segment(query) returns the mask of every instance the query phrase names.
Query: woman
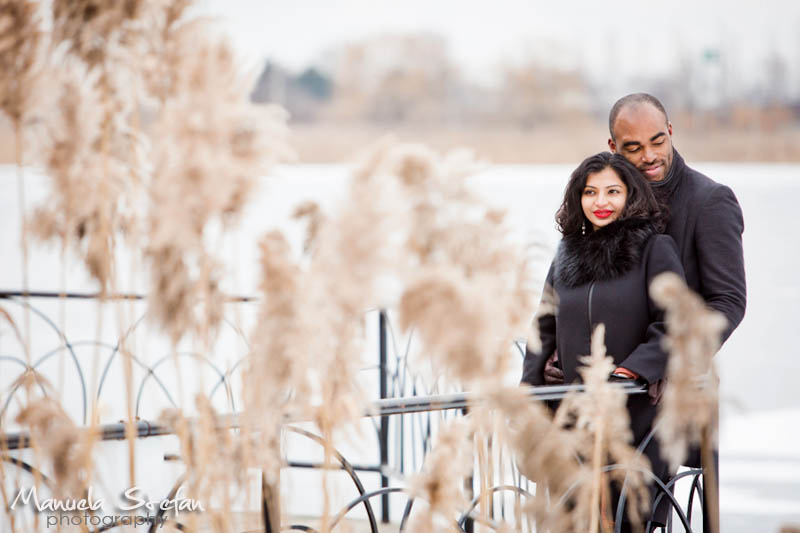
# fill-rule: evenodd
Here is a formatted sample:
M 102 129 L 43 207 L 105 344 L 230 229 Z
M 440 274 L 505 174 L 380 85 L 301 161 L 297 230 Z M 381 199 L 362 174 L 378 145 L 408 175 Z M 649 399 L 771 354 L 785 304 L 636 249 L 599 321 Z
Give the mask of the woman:
M 595 326 L 602 323 L 606 327 L 605 344 L 617 367 L 612 379 L 627 379 L 654 384 L 665 377 L 667 354 L 660 345 L 664 332 L 663 314 L 648 297 L 648 288 L 654 277 L 668 270 L 684 276 L 676 244 L 671 237 L 662 234 L 665 216 L 644 177 L 621 156 L 605 152 L 586 158 L 571 175 L 556 219 L 563 237 L 548 273 L 538 320 L 541 347 L 539 351 L 526 350 L 522 382 L 534 385 L 544 385 L 545 362 L 555 353 L 566 383 L 578 380 L 579 358 L 590 353 L 590 338 Z M 656 408 L 646 394 L 628 396 L 628 403 L 635 446 L 639 445 L 651 430 Z M 645 449 L 654 474 L 665 481 L 669 476 L 668 465 L 659 455 L 657 439 L 652 439 Z M 660 509 L 655 518 L 662 522 L 666 515 L 666 509 Z

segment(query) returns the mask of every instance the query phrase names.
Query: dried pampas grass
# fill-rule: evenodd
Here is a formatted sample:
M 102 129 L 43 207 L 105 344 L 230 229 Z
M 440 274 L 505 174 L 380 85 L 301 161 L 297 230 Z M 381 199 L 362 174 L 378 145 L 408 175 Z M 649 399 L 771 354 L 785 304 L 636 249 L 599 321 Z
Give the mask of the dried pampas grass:
M 649 470 L 649 461 L 631 446 L 633 436 L 630 426 L 630 419 L 626 406 L 627 396 L 621 388 L 609 382 L 608 378 L 615 368 L 612 357 L 607 356 L 604 341 L 605 327 L 601 324 L 596 327 L 591 339 L 591 354 L 582 358 L 583 366 L 579 368 L 585 387 L 585 393 L 567 395 L 559 409 L 558 420 L 568 420 L 580 437 L 579 444 L 580 454 L 587 458 L 591 457 L 593 479 L 590 503 L 590 527 L 593 532 L 602 528 L 601 513 L 605 513 L 609 518 L 613 517 L 614 509 L 602 509 L 601 497 L 608 494 L 609 486 L 602 469 L 610 462 L 626 468 L 609 471 L 608 477 L 619 485 L 626 484 L 628 502 L 627 511 L 632 524 L 640 524 L 645 513 L 649 507 L 649 493 L 643 472 Z
M 102 108 L 94 77 L 73 62 L 59 73 L 59 95 L 49 120 L 43 144 L 45 161 L 52 187 L 49 199 L 35 211 L 29 222 L 34 235 L 44 240 L 56 238 L 67 248 L 74 247 L 83 258 L 89 272 L 99 282 L 102 291 L 107 290 L 113 271 L 114 243 L 121 219 L 118 215 L 121 197 L 129 192 L 127 179 L 113 179 L 126 174 L 124 163 L 116 160 L 103 160 L 99 153 L 102 133 Z M 109 173 L 116 166 L 116 171 Z
M 411 497 L 419 498 L 427 502 L 428 507 L 412 519 L 410 530 L 419 533 L 434 531 L 459 531 L 455 526 L 455 518 L 459 510 L 464 508 L 466 501 L 464 493 L 464 480 L 472 469 L 473 461 L 470 424 L 467 420 L 457 419 L 440 428 L 435 445 L 425 459 L 422 472 L 413 476 L 409 481 L 408 488 Z M 441 518 L 442 522 L 436 521 L 437 516 Z
M 52 0 L 53 39 L 56 44 L 66 41 L 70 51 L 83 60 L 91 67 L 101 63 L 106 57 L 110 49 L 124 44 L 124 30 L 141 15 L 147 2 L 141 0 Z
M 495 395 L 494 403 L 504 414 L 508 423 L 509 442 L 514 452 L 516 463 L 521 473 L 536 484 L 536 495 L 525 507 L 526 512 L 533 516 L 537 525 L 537 531 L 565 532 L 570 531 L 581 532 L 589 530 L 589 501 L 591 474 L 590 467 L 579 459 L 579 437 L 575 432 L 564 428 L 554 422 L 549 410 L 541 403 L 530 398 L 526 388 L 507 389 L 502 395 Z
M 650 288 L 651 296 L 657 304 L 665 309 L 667 333 L 663 344 L 670 354 L 667 367 L 667 383 L 656 423 L 656 431 L 661 443 L 662 452 L 674 469 L 685 460 L 689 445 L 699 444 L 704 430 L 709 428 L 715 433 L 718 423 L 718 380 L 713 363 L 713 357 L 719 348 L 721 335 L 727 323 L 723 315 L 708 308 L 702 298 L 689 289 L 680 277 L 666 272 L 654 279 Z
M 43 455 L 51 466 L 55 482 L 53 492 L 61 497 L 81 498 L 91 479 L 94 464 L 92 456 L 93 448 L 100 436 L 90 428 L 78 428 L 58 404 L 49 398 L 33 401 L 17 415 L 16 421 L 30 430 L 32 445 L 35 453 Z
M 38 2 L 21 0 L 1 0 L 0 5 L 0 108 L 10 119 L 15 128 L 19 128 L 31 108 L 41 72 L 40 55 L 45 34 L 41 29 L 37 11 L 39 7 Z
M 475 196 L 468 185 L 468 178 L 483 167 L 466 151 L 456 151 L 440 156 L 426 147 L 412 144 L 393 145 L 388 141 L 379 145 L 363 167 L 362 174 L 395 181 L 407 199 L 409 217 L 403 255 L 409 273 L 400 300 L 400 322 L 403 329 L 418 328 L 423 346 L 439 370 L 465 382 L 498 380 L 505 372 L 506 353 L 517 331 L 521 330 L 532 309 L 530 278 L 523 252 L 510 242 L 502 215 Z
M 713 456 L 718 429 L 718 379 L 712 358 L 720 347 L 722 334 L 727 325 L 727 319 L 721 313 L 709 309 L 702 298 L 687 287 L 683 279 L 672 273 L 664 273 L 655 278 L 651 284 L 650 291 L 653 300 L 665 310 L 667 334 L 663 342 L 670 355 L 667 367 L 666 386 L 659 414 L 656 420 L 656 433 L 661 442 L 662 455 L 669 460 L 674 469 L 685 460 L 690 445 L 700 444 L 702 463 L 706 473 L 704 487 L 711 531 L 715 533 L 719 531 L 718 489 Z
M 179 410 L 165 410 L 160 417 L 160 421 L 174 430 L 180 441 L 181 459 L 186 467 L 186 475 L 183 481 L 187 486 L 185 497 L 197 500 L 204 509 L 204 519 L 214 526 L 212 530 L 225 533 L 234 531 L 229 512 L 233 505 L 239 502 L 243 490 L 241 481 L 246 479 L 246 470 L 251 465 L 245 452 L 246 448 L 243 444 L 245 437 L 238 435 L 235 430 L 227 426 L 226 421 L 217 414 L 206 397 L 198 394 L 195 399 L 197 417 L 188 420 Z M 188 513 L 192 529 L 199 528 L 199 522 L 194 513 Z
M 467 280 L 459 270 L 431 270 L 411 283 L 403 293 L 399 308 L 400 326 L 405 329 L 413 327 L 435 367 L 464 383 L 498 380 L 505 373 L 510 342 L 505 313 L 509 302 L 487 295 L 486 287 L 492 280 Z
M 277 483 L 280 466 L 280 426 L 291 409 L 307 414 L 312 390 L 309 369 L 312 365 L 307 332 L 303 326 L 314 326 L 304 322 L 301 293 L 301 271 L 291 260 L 289 244 L 281 233 L 274 231 L 267 234 L 260 243 L 262 272 L 261 291 L 262 300 L 257 321 L 259 325 L 251 335 L 251 351 L 243 377 L 243 408 L 240 418 L 243 435 L 252 437 L 259 445 L 248 451 L 264 471 L 268 483 Z
M 151 263 L 154 289 L 150 303 L 154 316 L 176 343 L 186 332 L 194 332 L 205 338 L 212 334 L 222 317 L 220 280 L 223 274 L 214 252 L 217 243 L 209 243 L 206 234 L 211 223 L 219 223 L 224 228 L 235 222 L 258 179 L 278 160 L 288 154 L 284 140 L 286 115 L 278 108 L 255 106 L 249 102 L 247 89 L 238 71 L 231 49 L 223 42 L 198 42 L 195 35 L 182 34 L 175 44 L 181 51 L 181 61 L 176 74 L 173 96 L 165 102 L 154 130 L 154 169 L 149 189 L 150 209 L 148 216 L 149 239 L 146 254 Z

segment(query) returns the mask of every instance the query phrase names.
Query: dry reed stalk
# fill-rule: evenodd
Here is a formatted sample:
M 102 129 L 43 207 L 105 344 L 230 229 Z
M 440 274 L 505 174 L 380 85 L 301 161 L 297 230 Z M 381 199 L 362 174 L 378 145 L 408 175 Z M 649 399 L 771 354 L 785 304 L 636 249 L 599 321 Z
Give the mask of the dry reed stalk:
M 41 28 L 38 14 L 39 2 L 22 0 L 1 0 L 0 5 L 0 108 L 9 118 L 16 132 L 28 117 L 35 103 L 42 75 L 41 64 L 41 49 L 45 35 Z
M 115 235 L 123 221 L 120 208 L 129 189 L 127 163 L 123 157 L 118 157 L 118 149 L 109 155 L 104 151 L 103 110 L 95 76 L 87 72 L 80 63 L 73 59 L 65 58 L 61 68 L 52 72 L 59 86 L 54 108 L 48 111 L 42 151 L 52 186 L 49 198 L 45 205 L 36 209 L 30 221 L 33 234 L 44 240 L 56 238 L 61 242 L 62 252 L 68 248 L 75 248 L 100 287 L 101 296 L 106 294 L 113 282 Z M 99 378 L 99 342 L 95 351 L 92 385 L 93 390 Z M 102 330 L 104 313 L 100 302 L 97 308 L 97 334 L 99 339 Z M 92 416 L 92 424 L 97 422 L 96 411 Z M 130 411 L 130 391 L 129 387 L 128 406 Z
M 6 440 L 4 438 L 0 440 L 0 456 L 4 459 L 0 461 L 0 479 L 4 480 L 4 482 L 0 484 L 0 498 L 2 498 L 3 509 L 10 509 L 10 503 L 8 491 L 6 489 L 6 480 L 11 479 L 5 469 L 5 462 L 4 458 L 8 453 Z M 6 515 L 7 516 L 12 533 L 16 533 L 17 530 L 16 525 L 16 517 L 14 512 L 7 512 Z
M 594 531 L 605 528 L 602 516 L 609 511 L 604 503 L 610 488 L 601 470 L 609 461 L 626 468 L 613 470 L 607 474 L 607 478 L 621 486 L 625 484 L 628 500 L 627 511 L 631 522 L 635 527 L 640 524 L 649 504 L 649 493 L 643 471 L 649 469 L 649 461 L 630 445 L 633 436 L 630 427 L 630 418 L 626 408 L 627 396 L 621 389 L 608 381 L 608 377 L 615 368 L 612 357 L 607 356 L 604 343 L 605 327 L 601 324 L 596 327 L 591 339 L 591 354 L 582 358 L 584 365 L 579 369 L 585 385 L 585 393 L 568 395 L 563 401 L 556 416 L 557 420 L 568 422 L 579 436 L 579 448 L 581 456 L 591 458 L 593 480 L 592 484 L 589 527 Z
M 701 298 L 690 290 L 677 276 L 663 274 L 653 281 L 650 291 L 655 302 L 665 309 L 667 333 L 664 343 L 670 354 L 667 369 L 667 380 L 669 385 L 665 390 L 657 423 L 657 433 L 662 442 L 662 450 L 674 468 L 680 465 L 685 458 L 688 447 L 693 444 L 699 444 L 702 431 L 705 427 L 716 428 L 718 421 L 718 381 L 713 363 L 713 356 L 719 348 L 721 335 L 726 325 L 725 319 L 720 313 L 710 310 Z M 698 386 L 697 379 L 705 376 L 703 386 Z
M 653 300 L 664 309 L 667 334 L 664 340 L 665 347 L 670 353 L 666 378 L 668 385 L 665 390 L 656 424 L 656 433 L 662 444 L 662 453 L 675 469 L 684 461 L 690 445 L 700 444 L 706 471 L 705 479 L 709 508 L 711 527 L 714 532 L 719 531 L 716 477 L 712 453 L 717 438 L 718 422 L 718 379 L 712 358 L 719 348 L 722 333 L 726 326 L 726 318 L 720 313 L 709 309 L 701 297 L 694 293 L 677 275 L 666 273 L 654 279 L 649 290 Z M 698 378 L 703 378 L 703 384 L 698 383 Z
M 114 47 L 126 47 L 128 36 L 126 31 L 141 14 L 145 7 L 146 2 L 138 0 L 53 0 L 51 5 L 52 9 L 53 33 L 54 43 L 66 42 L 70 52 L 81 58 L 90 68 L 103 63 L 113 51 Z
M 556 316 L 558 306 L 558 296 L 551 284 L 547 284 L 544 288 L 541 295 L 541 300 L 532 319 L 526 340 L 526 349 L 536 352 L 541 351 L 540 318 L 550 315 Z
M 476 198 L 469 188 L 467 179 L 480 168 L 468 152 L 456 151 L 441 157 L 420 145 L 381 145 L 365 172 L 397 180 L 407 196 L 411 215 L 405 247 L 410 256 L 409 275 L 400 302 L 400 321 L 403 328 L 416 327 L 424 347 L 439 369 L 464 382 L 479 380 L 491 381 L 504 374 L 507 358 L 503 357 L 514 335 L 532 309 L 526 263 L 520 250 L 509 242 L 502 215 Z
M 489 513 L 493 513 L 493 494 L 489 491 L 493 485 L 505 485 L 505 477 L 507 473 L 504 462 L 506 455 L 510 461 L 514 461 L 514 441 L 516 434 L 511 430 L 509 420 L 520 406 L 513 405 L 515 401 L 521 400 L 518 387 L 510 388 L 499 383 L 480 383 L 473 392 L 476 398 L 482 399 L 471 404 L 469 408 L 469 419 L 472 424 L 478 456 L 478 480 L 480 487 L 480 497 L 478 501 L 480 513 L 480 521 L 487 524 L 490 519 Z M 515 494 L 515 521 L 514 525 L 517 529 L 521 528 L 525 515 L 522 508 L 519 494 Z M 506 523 L 500 523 L 500 528 L 507 527 Z M 524 400 L 530 403 L 530 397 Z
M 314 202 L 304 202 L 297 206 L 292 214 L 292 218 L 300 220 L 307 219 L 307 230 L 303 245 L 303 253 L 310 253 L 318 239 L 320 229 L 324 221 L 324 217 L 318 205 Z
M 88 486 L 92 473 L 93 462 L 91 456 L 100 435 L 90 428 L 78 428 L 58 404 L 49 399 L 45 398 L 30 403 L 16 417 L 17 422 L 29 428 L 32 442 L 36 443 L 34 450 L 38 449 L 51 466 L 56 483 L 52 490 L 61 497 L 81 497 Z
M 146 93 L 154 98 L 159 106 L 163 106 L 167 99 L 175 95 L 177 88 L 176 79 L 179 75 L 183 52 L 181 42 L 185 33 L 191 32 L 193 27 L 198 27 L 202 34 L 205 22 L 195 19 L 186 19 L 185 12 L 192 5 L 192 0 L 160 0 L 156 2 L 149 2 L 142 18 L 146 27 L 144 42 L 145 46 L 141 54 L 140 70 L 146 89 Z
M 9 0 L 1 0 L 0 5 L 0 110 L 8 116 L 12 124 L 14 135 L 19 209 L 20 213 L 22 268 L 22 293 L 27 293 L 29 286 L 28 274 L 29 266 L 29 247 L 27 229 L 24 218 L 26 205 L 25 187 L 23 166 L 24 148 L 24 126 L 41 91 L 41 52 L 43 37 L 37 12 L 39 3 L 29 1 Z M 31 365 L 29 348 L 30 334 L 30 311 L 26 308 L 24 312 L 25 351 L 27 364 Z
M 233 531 L 229 513 L 235 502 L 233 498 L 232 487 L 240 493 L 243 480 L 247 479 L 247 469 L 250 465 L 247 458 L 245 442 L 247 437 L 237 435 L 233 429 L 225 426 L 225 421 L 219 417 L 205 396 L 198 394 L 195 398 L 196 417 L 187 419 L 179 410 L 165 410 L 160 417 L 163 422 L 175 429 L 180 440 L 182 460 L 186 466 L 186 497 L 196 499 L 202 505 L 213 530 L 226 533 Z M 193 527 L 198 527 L 198 521 L 194 513 L 189 513 L 189 519 L 194 522 Z M 182 522 L 187 518 L 182 516 Z
M 92 146 L 94 163 L 101 178 L 92 183 L 92 190 L 106 201 L 92 205 L 90 222 L 84 228 L 87 246 L 83 254 L 91 274 L 99 282 L 101 294 L 105 295 L 112 288 L 115 268 L 115 248 L 118 231 L 125 230 L 134 232 L 137 224 L 131 219 L 136 217 L 134 202 L 138 199 L 135 188 L 140 188 L 144 166 L 140 146 L 143 141 L 137 129 L 131 127 L 139 111 L 138 106 L 136 65 L 143 35 L 141 25 L 137 25 L 145 3 L 136 0 L 99 2 L 89 0 L 76 2 L 57 0 L 51 3 L 53 58 L 65 54 L 68 62 L 81 64 L 93 75 L 86 80 L 95 86 L 96 100 L 92 103 L 100 109 L 99 133 Z
M 586 532 L 589 526 L 589 482 L 591 478 L 590 468 L 579 460 L 579 435 L 556 424 L 547 408 L 539 402 L 532 400 L 524 388 L 499 388 L 487 396 L 488 404 L 498 411 L 507 421 L 504 440 L 510 445 L 520 472 L 536 484 L 536 496 L 524 506 L 525 513 L 533 516 L 539 531 L 565 532 L 569 531 Z
M 470 472 L 473 462 L 472 430 L 468 421 L 463 419 L 458 419 L 450 422 L 439 430 L 436 443 L 426 457 L 422 472 L 413 476 L 409 481 L 409 494 L 428 503 L 428 507 L 411 521 L 410 532 L 448 531 L 458 530 L 454 527 L 454 519 L 466 502 L 463 492 L 465 478 Z M 442 522 L 436 520 L 437 516 L 443 518 Z
M 281 233 L 275 231 L 266 235 L 261 242 L 261 288 L 262 301 L 257 320 L 258 326 L 251 335 L 251 351 L 243 377 L 243 408 L 240 418 L 243 436 L 251 438 L 260 445 L 246 452 L 262 468 L 267 484 L 277 483 L 282 462 L 280 455 L 280 425 L 290 408 L 307 411 L 313 388 L 308 371 L 312 362 L 306 327 L 314 327 L 313 323 L 304 321 L 301 293 L 301 270 L 291 261 L 289 244 Z
M 150 185 L 149 240 L 146 252 L 152 266 L 153 289 L 150 303 L 154 316 L 176 342 L 188 332 L 213 332 L 222 317 L 221 266 L 207 242 L 209 227 L 217 223 L 226 228 L 235 222 L 259 177 L 276 161 L 287 154 L 283 141 L 285 114 L 277 108 L 256 106 L 249 102 L 247 87 L 239 74 L 231 49 L 223 42 L 203 42 L 196 34 L 179 33 L 172 45 L 181 51 L 170 98 L 165 101 L 154 129 L 154 174 Z
M 394 231 L 403 237 L 403 253 L 397 255 L 405 264 L 398 272 L 402 281 L 399 308 L 401 327 L 407 329 L 413 327 L 421 339 L 422 348 L 437 372 L 478 389 L 501 382 L 506 371 L 507 351 L 516 331 L 521 330 L 532 309 L 532 297 L 526 263 L 520 249 L 509 242 L 502 214 L 487 206 L 470 191 L 468 180 L 480 167 L 467 152 L 458 151 L 442 156 L 421 145 L 395 145 L 386 140 L 377 145 L 367 157 L 356 175 L 357 180 L 380 179 L 397 184 L 408 221 Z M 477 427 L 475 436 L 481 463 L 479 486 L 488 488 L 493 474 L 488 464 L 494 441 L 491 436 L 493 431 L 489 424 L 484 427 Z M 489 507 L 486 489 L 482 491 L 481 511 L 485 519 Z M 431 516 L 420 515 L 418 528 L 432 527 Z M 442 478 L 439 483 L 450 483 Z
M 282 235 L 271 233 L 262 244 L 264 298 L 253 340 L 254 349 L 246 376 L 246 409 L 262 420 L 249 416 L 253 429 L 270 431 L 280 420 L 281 409 L 307 412 L 318 425 L 326 442 L 326 464 L 335 432 L 360 416 L 363 408 L 362 396 L 354 381 L 363 351 L 363 312 L 371 308 L 389 305 L 405 291 L 404 301 L 424 300 L 429 287 L 420 281 L 425 272 L 442 286 L 447 284 L 447 277 L 440 272 L 453 272 L 470 283 L 455 289 L 468 294 L 471 302 L 478 302 L 479 288 L 491 282 L 491 272 L 501 272 L 503 279 L 496 286 L 487 285 L 502 297 L 495 309 L 501 316 L 500 320 L 486 313 L 470 323 L 473 327 L 466 339 L 474 339 L 476 331 L 484 336 L 485 353 L 472 352 L 495 377 L 500 368 L 491 357 L 507 346 L 510 319 L 525 313 L 518 311 L 520 270 L 514 258 L 503 255 L 509 251 L 491 238 L 501 235 L 499 218 L 470 197 L 463 183 L 466 160 L 459 156 L 437 158 L 421 147 L 381 145 L 369 153 L 355 172 L 347 198 L 336 212 L 324 218 L 314 206 L 301 206 L 297 215 L 312 218 L 310 246 L 305 246 L 306 257 L 294 258 Z M 412 311 L 404 313 L 427 329 L 436 314 Z M 468 207 L 478 210 L 466 230 L 458 226 L 459 216 Z M 487 258 L 479 254 L 474 237 L 493 251 Z M 454 353 L 448 363 L 461 365 L 462 357 Z M 481 327 L 480 320 L 489 321 L 493 328 Z M 441 218 L 432 212 L 443 204 Z M 467 374 L 466 366 L 460 366 L 456 374 Z M 328 512 L 323 512 L 323 526 L 325 530 Z M 427 225 L 431 216 L 437 220 L 434 226 Z M 424 239 L 424 246 L 417 245 L 417 237 Z
M 56 107 L 52 111 L 43 143 L 43 152 L 48 173 L 52 183 L 52 191 L 45 205 L 36 209 L 30 221 L 34 234 L 44 240 L 57 238 L 68 247 L 75 247 L 84 260 L 90 273 L 99 283 L 102 291 L 106 291 L 111 274 L 111 264 L 113 253 L 113 236 L 109 233 L 110 211 L 124 192 L 124 184 L 115 181 L 106 174 L 107 167 L 98 156 L 98 148 L 101 142 L 101 110 L 98 93 L 94 86 L 95 76 L 81 70 L 80 64 L 72 64 L 58 74 L 59 92 Z

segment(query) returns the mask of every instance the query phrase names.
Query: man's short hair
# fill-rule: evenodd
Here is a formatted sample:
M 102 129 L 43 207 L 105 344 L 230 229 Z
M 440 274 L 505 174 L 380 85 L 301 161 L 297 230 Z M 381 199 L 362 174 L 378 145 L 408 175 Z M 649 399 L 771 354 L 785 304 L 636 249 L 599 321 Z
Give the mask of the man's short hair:
M 613 140 L 614 138 L 613 126 L 620 112 L 625 108 L 631 105 L 635 105 L 647 103 L 653 106 L 661 112 L 665 117 L 665 121 L 668 121 L 666 110 L 661 102 L 655 97 L 646 93 L 633 93 L 619 99 L 612 107 L 609 116 L 609 132 Z

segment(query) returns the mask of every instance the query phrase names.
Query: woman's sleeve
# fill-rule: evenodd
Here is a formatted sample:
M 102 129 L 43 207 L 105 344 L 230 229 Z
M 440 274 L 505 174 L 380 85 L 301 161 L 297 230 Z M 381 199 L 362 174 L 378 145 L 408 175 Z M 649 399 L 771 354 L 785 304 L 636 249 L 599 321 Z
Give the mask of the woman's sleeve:
M 553 288 L 553 265 L 551 264 L 545 283 L 540 303 L 532 323 L 530 336 L 526 345 L 521 384 L 544 385 L 544 380 L 543 372 L 546 361 L 556 348 L 556 312 L 557 304 L 555 292 Z
M 646 341 L 638 346 L 619 366 L 634 372 L 651 383 L 665 377 L 668 354 L 662 347 L 662 339 L 666 333 L 663 310 L 658 307 L 648 295 L 648 306 L 650 321 L 646 334 Z M 684 272 L 675 241 L 669 235 L 657 235 L 649 252 L 646 259 L 646 279 L 648 291 L 653 279 L 664 272 L 672 272 L 677 274 L 685 280 Z

